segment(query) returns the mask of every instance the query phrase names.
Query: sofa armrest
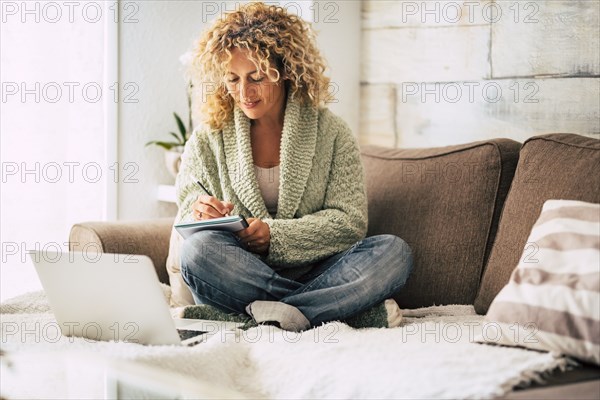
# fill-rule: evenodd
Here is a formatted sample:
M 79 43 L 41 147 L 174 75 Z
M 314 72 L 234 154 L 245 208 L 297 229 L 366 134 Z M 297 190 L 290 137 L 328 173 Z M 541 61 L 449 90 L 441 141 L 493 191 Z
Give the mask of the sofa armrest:
M 71 229 L 69 237 L 69 251 L 80 251 L 146 255 L 153 261 L 156 271 L 161 282 L 169 284 L 169 280 L 165 265 L 169 250 L 169 241 L 174 218 L 163 218 L 144 221 L 91 222 L 87 222 L 75 224 Z

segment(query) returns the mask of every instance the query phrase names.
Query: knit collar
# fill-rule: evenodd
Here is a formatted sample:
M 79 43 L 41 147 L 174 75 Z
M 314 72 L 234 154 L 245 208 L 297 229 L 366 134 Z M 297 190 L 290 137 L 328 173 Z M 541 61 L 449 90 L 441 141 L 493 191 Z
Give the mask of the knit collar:
M 294 218 L 303 195 L 312 166 L 315 153 L 318 123 L 318 110 L 308 105 L 302 105 L 288 90 L 280 151 L 280 180 L 277 219 L 289 219 Z M 240 200 L 255 218 L 266 218 L 270 217 L 261 194 L 255 174 L 252 152 L 250 130 L 250 120 L 236 103 L 234 110 L 234 118 L 227 123 L 223 130 L 224 149 L 228 167 L 229 176 L 233 189 Z

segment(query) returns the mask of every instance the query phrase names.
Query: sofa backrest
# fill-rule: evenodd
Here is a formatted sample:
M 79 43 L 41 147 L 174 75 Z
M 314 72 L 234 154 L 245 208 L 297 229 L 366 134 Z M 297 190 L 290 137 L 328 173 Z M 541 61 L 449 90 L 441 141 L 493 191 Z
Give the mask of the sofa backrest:
M 415 264 L 413 272 L 406 285 L 394 297 L 402 307 L 412 308 L 444 304 L 472 304 L 477 294 L 482 272 L 490 252 L 496 232 L 500 215 L 517 163 L 521 143 L 506 139 L 498 139 L 455 146 L 421 149 L 389 149 L 366 145 L 361 150 L 365 170 L 369 205 L 369 223 L 368 236 L 385 233 L 394 234 L 405 240 L 412 247 Z
M 494 298 L 509 280 L 511 272 L 515 269 L 522 255 L 535 259 L 536 243 L 526 243 L 532 228 L 540 214 L 544 201 L 552 199 L 576 200 L 593 203 L 600 203 L 600 180 L 598 176 L 600 169 L 600 140 L 573 134 L 550 134 L 531 138 L 525 142 L 521 150 L 518 166 L 502 214 L 498 231 L 475 304 L 475 308 L 478 313 L 485 314 Z

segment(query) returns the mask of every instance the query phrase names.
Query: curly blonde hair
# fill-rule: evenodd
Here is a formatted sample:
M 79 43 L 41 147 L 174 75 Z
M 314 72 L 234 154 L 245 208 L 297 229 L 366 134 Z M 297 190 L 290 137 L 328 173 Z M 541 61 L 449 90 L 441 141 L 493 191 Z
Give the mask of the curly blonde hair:
M 201 112 L 208 126 L 220 130 L 233 113 L 234 101 L 227 89 L 224 80 L 234 47 L 247 51 L 249 58 L 259 71 L 270 76 L 276 76 L 277 81 L 283 78 L 286 83 L 286 88 L 304 104 L 309 104 L 318 107 L 334 99 L 329 91 L 330 79 L 323 74 L 328 66 L 317 48 L 315 34 L 310 25 L 297 16 L 289 13 L 281 7 L 258 2 L 241 5 L 238 10 L 226 14 L 215 22 L 201 37 L 194 52 L 191 73 L 196 86 L 199 82 L 203 87 L 203 95 Z

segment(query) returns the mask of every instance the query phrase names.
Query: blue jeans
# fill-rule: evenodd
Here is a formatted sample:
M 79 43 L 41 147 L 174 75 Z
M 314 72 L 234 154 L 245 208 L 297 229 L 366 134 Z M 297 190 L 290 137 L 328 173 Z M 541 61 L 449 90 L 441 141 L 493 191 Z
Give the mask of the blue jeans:
M 312 326 L 334 320 L 343 320 L 382 302 L 403 286 L 409 277 L 413 264 L 411 250 L 404 240 L 392 235 L 381 235 L 369 237 L 358 242 L 347 250 L 323 260 L 307 273 L 296 280 L 288 279 L 280 275 L 255 255 L 247 251 L 233 233 L 216 231 L 199 231 L 184 241 L 181 253 L 181 272 L 184 280 L 190 288 L 197 302 L 212 305 L 226 311 L 244 314 L 247 305 L 257 300 L 279 301 L 295 307 L 306 317 Z

